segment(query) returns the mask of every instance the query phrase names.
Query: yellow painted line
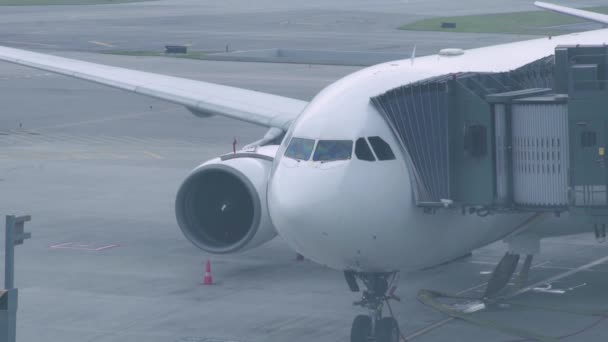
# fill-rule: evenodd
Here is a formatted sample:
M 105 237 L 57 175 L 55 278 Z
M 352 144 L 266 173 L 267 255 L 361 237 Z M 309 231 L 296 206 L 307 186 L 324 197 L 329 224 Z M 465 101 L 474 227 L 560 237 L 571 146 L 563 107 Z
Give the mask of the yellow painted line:
M 90 43 L 101 46 L 108 47 L 114 47 L 114 45 L 107 43 L 99 41 L 89 41 L 89 43 Z
M 17 44 L 32 45 L 39 46 L 53 48 L 59 48 L 59 46 L 57 45 L 48 44 L 35 42 L 16 41 L 6 41 L 2 41 L 6 43 Z
M 431 324 L 410 334 L 410 335 L 406 336 L 406 340 L 412 340 L 431 331 L 441 327 L 446 324 L 454 320 L 454 317 L 449 317 Z M 466 289 L 460 291 L 455 294 L 460 296 L 478 289 L 483 287 L 487 285 L 487 281 L 479 284 Z M 545 261 L 531 266 L 531 269 L 540 268 L 551 262 L 549 261 Z M 481 262 L 471 262 L 474 263 L 478 263 L 486 264 Z M 495 263 L 487 263 L 489 264 L 496 265 Z
M 437 322 L 419 330 L 407 336 L 406 337 L 407 342 L 408 341 L 418 337 L 427 333 L 448 323 L 454 320 L 454 317 L 450 317 L 443 320 Z
M 34 129 L 38 130 L 42 130 L 75 127 L 85 125 L 108 122 L 110 121 L 119 120 L 130 119 L 159 113 L 163 113 L 176 112 L 183 109 L 180 107 L 173 107 L 167 109 L 155 111 L 147 110 L 130 114 L 122 115 L 111 117 L 105 117 L 97 119 L 66 123 L 62 124 L 36 127 Z
M 144 151 L 143 153 L 156 159 L 163 159 L 163 157 L 161 155 L 153 153 L 148 151 Z
M 420 290 L 418 297 L 419 300 L 443 313 L 450 315 L 449 317 L 417 331 L 406 337 L 408 341 L 425 334 L 450 322 L 457 318 L 465 320 L 476 325 L 495 329 L 499 331 L 523 337 L 527 340 L 550 341 L 556 341 L 559 339 L 548 336 L 539 335 L 532 332 L 505 325 L 504 326 L 497 322 L 483 320 L 464 314 L 454 311 L 448 307 L 447 312 L 445 306 L 439 302 L 431 301 L 436 296 L 450 296 L 438 292 L 426 290 Z M 608 262 L 608 255 L 586 264 L 551 277 L 527 286 L 506 296 L 499 298 L 502 300 L 507 300 L 528 292 L 539 286 L 552 283 L 580 272 L 588 270 L 594 267 Z M 486 283 L 459 292 L 457 296 L 465 292 L 469 292 L 474 289 L 480 287 Z M 534 266 L 532 268 L 541 267 L 549 263 L 551 261 L 545 261 Z M 598 314 L 593 311 L 592 314 Z

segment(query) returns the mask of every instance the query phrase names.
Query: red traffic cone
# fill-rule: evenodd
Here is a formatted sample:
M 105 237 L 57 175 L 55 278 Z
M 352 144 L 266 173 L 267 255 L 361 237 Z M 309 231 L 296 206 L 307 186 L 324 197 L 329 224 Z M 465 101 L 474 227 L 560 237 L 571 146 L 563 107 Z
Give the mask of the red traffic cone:
M 211 265 L 209 260 L 207 260 L 205 270 L 205 272 L 202 283 L 204 285 L 212 285 L 213 283 L 213 279 L 211 273 Z

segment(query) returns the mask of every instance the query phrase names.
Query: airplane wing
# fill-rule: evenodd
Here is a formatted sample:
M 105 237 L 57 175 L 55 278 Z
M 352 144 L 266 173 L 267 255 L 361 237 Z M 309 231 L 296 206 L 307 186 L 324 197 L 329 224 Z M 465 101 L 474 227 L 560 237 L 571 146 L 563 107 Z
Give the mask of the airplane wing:
M 577 9 L 567 7 L 538 1 L 533 4 L 538 7 L 559 13 L 581 18 L 593 21 L 604 24 L 608 24 L 608 15 Z
M 168 101 L 185 106 L 196 115 L 203 117 L 213 115 L 224 116 L 264 126 L 287 130 L 291 123 L 306 106 L 308 102 L 295 99 L 249 90 L 193 80 L 157 74 L 110 66 L 0 46 L 0 60 L 47 71 L 97 83 Z

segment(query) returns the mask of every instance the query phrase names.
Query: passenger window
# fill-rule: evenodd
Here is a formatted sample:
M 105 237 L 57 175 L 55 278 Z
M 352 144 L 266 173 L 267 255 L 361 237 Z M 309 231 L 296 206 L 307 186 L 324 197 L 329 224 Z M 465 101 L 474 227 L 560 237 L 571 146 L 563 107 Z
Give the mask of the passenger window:
M 315 141 L 311 139 L 297 138 L 292 138 L 287 149 L 286 148 L 285 156 L 293 159 L 300 160 L 307 160 L 309 159 L 313 149 Z
M 356 141 L 355 146 L 355 155 L 356 155 L 358 159 L 368 161 L 375 161 L 375 157 L 374 157 L 370 148 L 368 144 L 364 138 L 360 138 Z
M 349 140 L 320 140 L 317 145 L 313 158 L 314 161 L 327 161 L 346 160 L 351 158 L 353 142 Z
M 388 143 L 387 143 L 381 138 L 377 136 L 372 137 L 367 137 L 379 161 L 380 160 L 394 160 L 395 156 L 391 148 Z

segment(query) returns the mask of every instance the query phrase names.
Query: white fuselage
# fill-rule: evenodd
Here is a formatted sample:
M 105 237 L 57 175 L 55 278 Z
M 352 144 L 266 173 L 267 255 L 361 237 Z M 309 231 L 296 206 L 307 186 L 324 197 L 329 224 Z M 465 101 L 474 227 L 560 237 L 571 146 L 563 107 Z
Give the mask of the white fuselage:
M 358 71 L 330 85 L 318 94 L 293 124 L 277 154 L 268 187 L 268 204 L 271 218 L 278 232 L 292 248 L 314 261 L 338 269 L 349 269 L 372 272 L 380 271 L 413 270 L 436 265 L 503 238 L 529 219 L 532 214 L 513 214 L 491 215 L 483 218 L 473 215 L 463 215 L 457 210 L 440 210 L 434 215 L 426 214 L 414 204 L 413 195 L 403 152 L 388 125 L 370 102 L 370 98 L 397 87 L 434 76 L 463 72 L 501 72 L 511 70 L 546 56 L 553 55 L 556 45 L 577 44 L 608 44 L 608 29 L 494 46 L 466 51 L 463 55 L 450 57 L 437 55 L 385 63 Z M 319 140 L 353 140 L 370 136 L 380 136 L 391 146 L 397 159 L 371 162 L 356 159 L 329 162 L 299 161 L 282 156 L 291 137 Z M 585 227 L 567 214 L 558 218 L 549 216 L 534 226 L 534 232 L 541 237 L 555 235 L 580 233 Z

